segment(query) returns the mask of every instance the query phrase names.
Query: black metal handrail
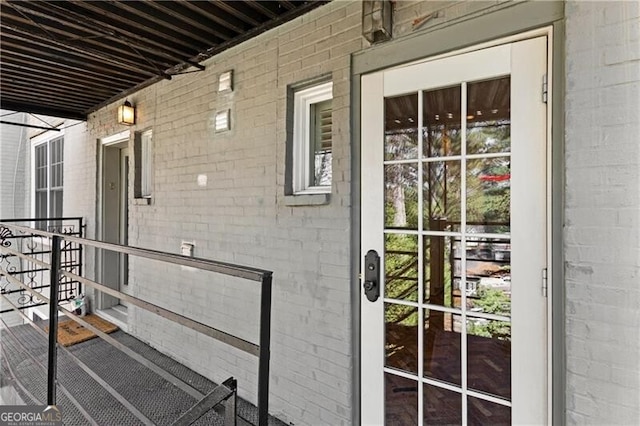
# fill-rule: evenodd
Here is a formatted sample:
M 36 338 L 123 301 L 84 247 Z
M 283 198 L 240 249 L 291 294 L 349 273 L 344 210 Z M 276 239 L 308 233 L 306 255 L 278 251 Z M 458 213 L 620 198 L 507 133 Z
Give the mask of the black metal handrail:
M 45 280 L 44 274 L 49 271 L 49 265 L 43 261 L 52 255 L 49 239 L 33 233 L 15 234 L 6 226 L 0 226 L 0 243 L 4 250 L 4 254 L 0 254 L 0 267 L 4 267 L 10 275 L 14 276 L 18 275 L 23 276 L 28 283 L 30 288 L 39 292 L 51 286 Z M 53 218 L 30 218 L 0 219 L 0 223 L 16 225 L 21 224 L 27 224 L 38 229 L 46 227 L 49 232 L 56 232 L 71 236 L 82 237 L 84 230 L 83 217 L 55 217 Z M 61 265 L 79 275 L 83 275 L 83 246 L 76 243 L 66 241 L 61 250 Z M 0 278 L 0 294 L 9 295 L 18 294 L 18 302 L 21 310 L 45 305 L 39 296 L 29 295 L 20 287 L 8 287 L 8 280 Z M 67 277 L 60 277 L 59 296 L 59 301 L 70 301 L 82 292 L 82 283 Z M 0 314 L 9 312 L 14 309 L 0 311 Z M 25 264 L 32 267 L 24 267 Z
M 52 252 L 50 262 L 38 261 L 42 266 L 50 268 L 52 296 L 49 300 L 40 294 L 39 298 L 50 304 L 49 365 L 48 404 L 53 406 L 56 400 L 55 389 L 56 342 L 57 330 L 57 312 L 59 311 L 86 327 L 139 362 L 146 363 L 124 348 L 113 339 L 80 317 L 57 304 L 57 289 L 60 278 L 65 277 L 124 300 L 139 307 L 223 342 L 229 345 L 258 357 L 258 425 L 266 426 L 268 419 L 271 309 L 272 287 L 272 271 L 206 259 L 189 257 L 160 251 L 109 243 L 67 235 L 56 232 L 50 232 L 12 224 L 6 221 L 0 223 L 0 227 L 25 234 L 31 234 L 50 239 Z M 261 283 L 259 344 L 255 344 L 146 301 L 113 289 L 65 269 L 58 259 L 64 242 L 121 253 L 183 266 L 191 267 Z M 31 293 L 34 291 L 1 267 L 0 275 Z M 193 391 L 204 400 L 208 397 Z M 1 243 L 0 250 L 4 250 Z

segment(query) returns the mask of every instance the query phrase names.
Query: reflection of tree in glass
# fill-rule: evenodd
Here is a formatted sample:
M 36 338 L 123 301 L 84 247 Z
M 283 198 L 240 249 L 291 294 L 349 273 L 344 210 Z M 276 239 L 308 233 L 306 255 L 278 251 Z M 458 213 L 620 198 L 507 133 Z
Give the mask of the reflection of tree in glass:
M 510 166 L 509 157 L 478 160 L 469 160 L 467 164 L 467 220 L 471 223 L 494 223 L 502 224 L 489 229 L 479 228 L 478 231 L 503 232 L 509 232 L 510 214 Z M 507 120 L 470 123 L 467 132 L 467 153 L 472 154 L 510 152 L 510 122 Z
M 467 129 L 467 154 L 473 154 L 510 152 L 510 122 L 507 120 L 501 120 L 499 121 L 488 121 L 469 123 Z
M 418 220 L 418 210 L 417 199 L 418 201 L 417 186 L 418 179 L 417 172 L 417 165 L 403 164 L 393 164 L 385 167 L 385 223 L 387 226 L 403 228 L 417 228 Z
M 503 291 L 496 289 L 481 287 L 478 291 L 479 299 L 474 301 L 475 307 L 480 308 L 483 313 L 509 316 L 510 312 L 511 301 L 508 295 Z M 511 336 L 510 333 L 511 328 L 510 323 L 501 321 L 485 320 L 470 320 L 469 330 L 469 334 L 510 341 Z
M 426 146 L 424 151 L 428 157 L 435 157 L 455 155 L 460 155 L 461 151 L 461 135 L 459 123 L 435 123 L 426 126 L 423 134 Z
M 413 126 L 412 128 L 402 129 L 395 129 L 392 131 L 387 131 L 385 134 L 385 160 L 418 159 L 418 144 L 417 129 Z
M 509 316 L 510 312 L 511 300 L 507 293 L 501 290 L 481 286 L 478 291 L 479 299 L 474 302 L 474 306 L 482 309 L 482 312 L 492 314 Z
M 331 185 L 332 175 L 332 154 L 330 150 L 326 151 L 316 152 L 314 162 L 315 165 L 314 170 L 315 171 L 314 175 L 313 180 L 315 186 L 322 186 Z
M 508 157 L 486 159 L 468 161 L 467 182 L 467 217 L 469 223 L 498 223 L 504 225 L 499 228 L 493 228 L 493 232 L 507 232 L 510 221 L 510 163 Z M 490 177 L 498 177 L 503 180 L 495 180 Z
M 417 311 L 415 308 L 404 305 L 394 304 L 390 304 L 385 311 L 385 323 L 401 324 L 400 325 L 413 327 L 418 324 L 418 316 Z
M 461 219 L 460 211 L 461 207 L 460 192 L 460 181 L 461 177 L 460 168 L 460 161 L 435 162 L 429 162 L 424 164 L 424 178 L 425 226 L 432 230 L 445 230 L 450 223 L 459 223 Z
M 388 234 L 385 238 L 385 297 L 395 299 L 417 301 L 418 297 L 418 250 L 417 237 L 412 235 Z

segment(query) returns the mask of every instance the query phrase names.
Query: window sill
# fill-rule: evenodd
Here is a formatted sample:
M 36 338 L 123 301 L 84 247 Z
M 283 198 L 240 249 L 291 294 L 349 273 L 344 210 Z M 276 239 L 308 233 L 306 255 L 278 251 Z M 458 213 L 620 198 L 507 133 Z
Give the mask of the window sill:
M 151 203 L 151 198 L 134 198 L 133 201 L 133 205 L 140 205 L 138 206 L 146 205 L 150 205 Z
M 285 196 L 285 205 L 294 207 L 297 206 L 311 206 L 326 205 L 330 203 L 330 193 L 321 193 L 319 194 L 307 194 L 289 195 Z

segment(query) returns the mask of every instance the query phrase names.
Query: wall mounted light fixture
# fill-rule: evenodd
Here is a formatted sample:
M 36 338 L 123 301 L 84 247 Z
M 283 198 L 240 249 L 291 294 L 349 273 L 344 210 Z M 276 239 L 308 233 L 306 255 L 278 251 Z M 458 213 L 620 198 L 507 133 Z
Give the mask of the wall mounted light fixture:
M 131 125 L 135 124 L 135 109 L 127 99 L 122 106 L 118 106 L 118 123 L 120 124 Z
M 392 15 L 393 9 L 390 0 L 364 0 L 362 7 L 363 12 L 362 17 L 362 26 L 363 36 L 371 43 L 377 43 L 391 39 L 392 35 Z

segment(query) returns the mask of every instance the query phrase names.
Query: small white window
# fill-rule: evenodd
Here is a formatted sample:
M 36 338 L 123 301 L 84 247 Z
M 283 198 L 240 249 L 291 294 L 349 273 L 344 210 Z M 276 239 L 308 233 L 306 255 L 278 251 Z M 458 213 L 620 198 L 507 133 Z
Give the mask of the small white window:
M 34 144 L 32 149 L 33 163 L 33 189 L 34 193 L 33 208 L 34 216 L 39 219 L 54 218 L 63 218 L 63 174 L 64 152 L 64 140 L 61 135 L 60 137 L 50 139 L 42 138 L 44 141 L 39 141 Z M 44 221 L 36 224 L 37 229 L 51 230 L 60 225 L 60 221 Z
M 135 185 L 134 184 L 135 196 L 137 198 L 151 198 L 152 192 L 153 151 L 152 136 L 152 130 L 147 130 L 147 131 L 140 133 L 136 139 L 134 149 L 134 154 L 136 158 Z
M 331 191 L 332 175 L 332 82 L 322 84 L 296 91 L 294 95 L 293 161 L 292 178 L 293 190 L 295 194 L 314 193 L 326 193 Z

